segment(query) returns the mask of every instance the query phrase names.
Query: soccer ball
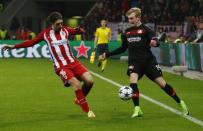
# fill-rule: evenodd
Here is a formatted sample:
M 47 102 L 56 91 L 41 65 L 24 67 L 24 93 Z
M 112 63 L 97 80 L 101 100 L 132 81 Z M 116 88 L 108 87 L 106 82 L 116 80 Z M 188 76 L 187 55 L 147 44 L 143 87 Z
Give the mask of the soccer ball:
M 133 94 L 133 91 L 131 87 L 127 86 L 123 86 L 119 89 L 119 93 L 118 94 L 121 99 L 126 101 L 127 100 L 131 99 Z

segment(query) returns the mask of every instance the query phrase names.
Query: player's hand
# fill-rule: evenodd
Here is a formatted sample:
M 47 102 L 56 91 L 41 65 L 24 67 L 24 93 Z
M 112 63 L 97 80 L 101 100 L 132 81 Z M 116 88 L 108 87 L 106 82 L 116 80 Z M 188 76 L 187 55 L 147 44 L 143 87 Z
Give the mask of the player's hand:
M 5 50 L 9 50 L 14 49 L 14 45 L 7 45 L 7 44 L 2 47 L 2 48 L 5 52 Z
M 151 40 L 150 43 L 151 48 L 152 47 L 156 47 L 157 45 L 157 41 L 155 40 Z
M 92 50 L 96 51 L 96 47 L 97 47 L 95 43 L 94 45 L 94 49 Z
M 77 27 L 75 28 L 76 32 L 84 34 L 85 33 L 85 29 L 80 27 Z

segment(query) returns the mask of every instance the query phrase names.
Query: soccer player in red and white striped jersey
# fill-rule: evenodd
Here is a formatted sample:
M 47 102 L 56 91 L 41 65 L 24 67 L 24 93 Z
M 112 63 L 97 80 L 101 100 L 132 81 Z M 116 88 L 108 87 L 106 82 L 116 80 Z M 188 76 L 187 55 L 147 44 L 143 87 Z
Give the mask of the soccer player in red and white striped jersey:
M 79 105 L 85 113 L 87 113 L 88 117 L 95 117 L 95 114 L 90 110 L 87 102 L 85 98 L 91 89 L 93 85 L 93 79 L 91 75 L 87 70 L 73 55 L 70 48 L 69 41 L 68 39 L 69 35 L 73 35 L 77 34 L 84 33 L 84 30 L 81 28 L 70 28 L 66 26 L 63 25 L 63 19 L 62 15 L 58 12 L 53 12 L 49 15 L 48 19 L 51 24 L 51 26 L 43 30 L 35 39 L 26 41 L 16 45 L 4 45 L 3 49 L 6 50 L 29 47 L 39 43 L 39 42 L 44 40 L 47 43 L 51 56 L 56 73 L 56 74 L 60 76 L 64 84 L 64 86 L 69 87 L 67 86 L 72 86 L 75 91 L 76 96 L 75 103 Z M 84 82 L 81 89 L 80 80 Z

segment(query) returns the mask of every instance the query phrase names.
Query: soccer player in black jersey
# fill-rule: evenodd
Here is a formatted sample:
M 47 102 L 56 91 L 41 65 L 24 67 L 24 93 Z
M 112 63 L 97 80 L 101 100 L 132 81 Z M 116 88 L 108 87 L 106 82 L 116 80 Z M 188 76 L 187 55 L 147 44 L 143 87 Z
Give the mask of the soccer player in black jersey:
M 133 90 L 133 95 L 132 99 L 135 107 L 134 112 L 131 117 L 138 117 L 143 115 L 143 113 L 139 105 L 139 92 L 138 88 L 137 81 L 142 78 L 143 75 L 145 75 L 159 86 L 160 86 L 163 91 L 164 91 L 176 101 L 180 106 L 182 110 L 182 114 L 184 115 L 188 115 L 189 113 L 188 109 L 184 101 L 179 98 L 172 86 L 167 83 L 164 79 L 162 75 L 162 72 L 155 58 L 150 49 L 151 47 L 155 47 L 159 46 L 159 44 L 154 32 L 146 26 L 145 25 L 141 23 L 141 10 L 138 8 L 131 8 L 126 14 L 128 18 L 129 23 L 133 25 L 133 26 L 127 29 L 126 30 L 122 37 L 122 46 L 115 50 L 111 52 L 105 53 L 104 54 L 99 56 L 99 59 L 103 60 L 104 59 L 113 55 L 119 54 L 122 53 L 128 49 L 129 53 L 128 58 L 128 68 L 127 73 L 129 77 L 130 81 L 130 86 Z

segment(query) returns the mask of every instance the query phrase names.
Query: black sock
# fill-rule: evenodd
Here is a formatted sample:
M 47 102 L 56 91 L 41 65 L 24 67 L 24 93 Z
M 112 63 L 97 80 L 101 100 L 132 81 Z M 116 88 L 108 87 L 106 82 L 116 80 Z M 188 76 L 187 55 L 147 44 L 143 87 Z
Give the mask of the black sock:
M 166 84 L 165 87 L 161 88 L 170 96 L 178 103 L 180 103 L 180 99 L 177 95 L 174 89 L 168 84 Z
M 100 67 L 101 67 L 102 62 L 100 60 L 97 66 Z
M 130 86 L 133 90 L 133 95 L 132 99 L 134 104 L 134 106 L 139 106 L 139 91 L 137 85 L 137 83 L 131 83 Z
M 82 86 L 82 89 L 84 96 L 87 96 L 91 89 L 93 85 L 93 83 L 91 84 L 85 84 L 85 82 Z

